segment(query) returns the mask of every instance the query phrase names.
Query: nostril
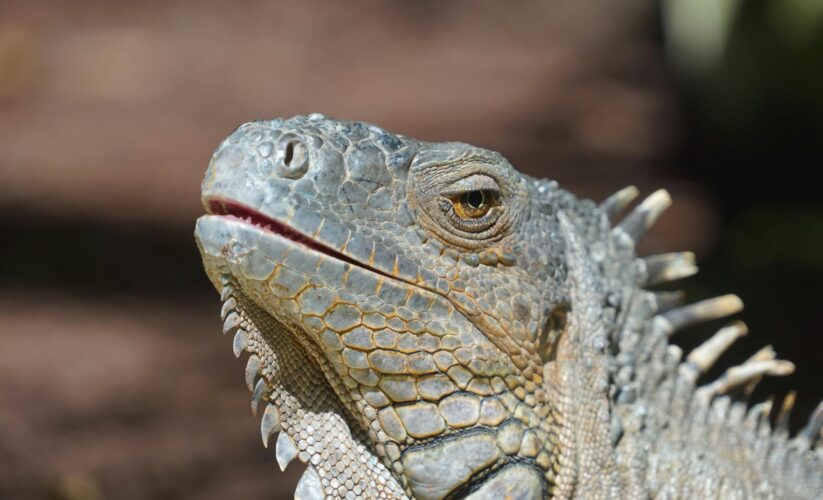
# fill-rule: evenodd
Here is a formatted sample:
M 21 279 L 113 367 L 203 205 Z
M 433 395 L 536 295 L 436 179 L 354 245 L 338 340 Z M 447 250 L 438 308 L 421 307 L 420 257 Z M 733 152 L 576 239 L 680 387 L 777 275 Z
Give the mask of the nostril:
M 290 178 L 299 178 L 307 171 L 309 159 L 308 149 L 304 141 L 292 135 L 280 138 L 277 156 L 275 160 L 276 170 L 279 176 Z
M 294 153 L 294 142 L 289 141 L 286 145 L 284 158 L 284 162 L 287 167 L 289 167 L 292 161 Z

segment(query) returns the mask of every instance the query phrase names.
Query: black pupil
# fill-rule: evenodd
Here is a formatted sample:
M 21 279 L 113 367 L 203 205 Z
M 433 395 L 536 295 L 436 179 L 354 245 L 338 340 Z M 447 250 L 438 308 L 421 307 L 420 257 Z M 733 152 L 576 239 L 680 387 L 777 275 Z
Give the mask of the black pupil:
M 476 209 L 482 207 L 485 197 L 483 191 L 472 191 L 466 194 L 466 202 L 471 208 Z

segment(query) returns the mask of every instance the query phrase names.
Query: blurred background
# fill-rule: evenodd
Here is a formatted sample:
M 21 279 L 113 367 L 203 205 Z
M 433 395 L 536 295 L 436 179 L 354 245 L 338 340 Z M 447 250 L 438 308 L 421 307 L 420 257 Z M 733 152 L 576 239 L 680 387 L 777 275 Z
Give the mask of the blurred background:
M 218 299 L 202 271 L 191 232 L 200 213 L 199 182 L 213 149 L 239 122 L 318 111 L 339 118 L 369 120 L 393 131 L 427 140 L 461 140 L 501 151 L 523 172 L 553 178 L 580 195 L 601 199 L 627 184 L 637 184 L 646 195 L 660 186 L 671 190 L 675 203 L 644 242 L 640 253 L 693 249 L 703 270 L 684 284 L 694 300 L 734 291 L 744 299 L 751 332 L 724 360 L 738 363 L 767 343 L 798 365 L 794 377 L 762 383 L 756 397 L 800 391 L 792 426 L 798 429 L 823 395 L 820 366 L 823 361 L 823 199 L 813 173 L 823 161 L 823 4 L 818 0 L 555 0 L 550 2 L 436 1 L 279 2 L 163 1 L 128 2 L 0 0 L 0 497 L 73 499 L 216 498 L 290 498 L 301 471 L 296 463 L 280 474 L 271 451 L 260 447 L 258 420 L 249 415 L 242 363 L 231 356 L 230 339 L 219 335 Z M 677 341 L 689 349 L 723 322 L 679 334 Z

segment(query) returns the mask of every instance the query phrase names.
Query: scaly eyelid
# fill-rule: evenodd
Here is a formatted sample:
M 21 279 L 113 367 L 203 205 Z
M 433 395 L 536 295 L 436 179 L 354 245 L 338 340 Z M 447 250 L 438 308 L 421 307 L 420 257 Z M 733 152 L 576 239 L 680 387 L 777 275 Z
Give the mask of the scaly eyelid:
M 499 197 L 500 192 L 500 188 L 496 180 L 486 175 L 476 174 L 461 179 L 451 184 L 441 195 L 447 198 L 452 198 L 457 197 L 469 191 L 488 191 Z

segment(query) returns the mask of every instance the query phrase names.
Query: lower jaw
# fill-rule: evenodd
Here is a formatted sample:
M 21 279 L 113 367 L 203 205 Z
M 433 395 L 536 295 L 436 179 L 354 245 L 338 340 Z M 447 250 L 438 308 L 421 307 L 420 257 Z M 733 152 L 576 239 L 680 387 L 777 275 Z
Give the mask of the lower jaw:
M 238 283 L 229 276 L 223 276 L 223 316 L 225 321 L 224 332 L 234 334 L 234 354 L 250 353 L 246 371 L 246 382 L 252 392 L 252 411 L 256 413 L 261 404 L 265 405 L 261 425 L 261 435 L 265 446 L 279 430 L 276 447 L 277 460 L 282 470 L 295 458 L 309 466 L 300 484 L 304 487 L 319 487 L 326 497 L 344 496 L 349 491 L 358 496 L 372 497 L 404 492 L 403 488 L 372 450 L 367 433 L 351 416 L 351 410 L 340 400 L 347 390 L 311 339 L 299 338 L 282 323 L 257 306 L 241 291 Z M 351 486 L 350 490 L 340 491 Z

